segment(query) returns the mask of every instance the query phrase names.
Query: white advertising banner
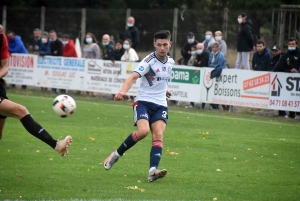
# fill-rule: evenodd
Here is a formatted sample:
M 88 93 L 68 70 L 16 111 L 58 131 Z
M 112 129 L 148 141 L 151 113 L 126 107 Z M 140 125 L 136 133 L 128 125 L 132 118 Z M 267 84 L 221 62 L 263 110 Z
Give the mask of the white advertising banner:
M 272 109 L 284 110 L 293 111 L 300 111 L 300 74 L 298 73 L 271 73 L 270 95 L 269 98 L 269 108 Z
M 119 92 L 123 84 L 128 77 L 138 64 L 139 63 L 133 63 L 121 62 L 115 61 L 114 63 L 110 61 L 104 60 L 97 60 L 87 59 L 87 72 L 85 78 L 86 90 L 91 91 L 105 93 L 115 94 Z M 126 94 L 131 95 L 136 95 L 139 87 L 139 79 Z
M 85 59 L 70 58 L 64 57 L 58 57 L 47 56 L 43 57 L 37 57 L 36 73 L 36 81 L 35 86 L 46 87 L 57 88 L 62 89 L 85 90 L 84 79 L 85 75 L 86 63 Z
M 37 57 L 33 55 L 23 54 L 12 54 L 9 58 L 8 63 L 9 71 L 7 75 L 5 77 L 6 82 L 11 84 L 30 85 L 35 85 L 35 69 L 37 61 Z
M 202 88 L 201 99 L 202 102 L 230 105 L 259 108 L 268 108 L 269 98 L 270 72 L 247 71 L 243 70 L 225 69 L 222 72 L 220 76 L 212 79 L 210 79 L 210 75 L 213 68 L 203 68 L 202 78 L 203 82 Z
M 200 68 L 184 66 L 177 66 L 175 65 L 172 70 L 171 76 L 168 85 L 169 90 L 171 90 L 172 94 L 170 100 L 174 100 L 190 102 L 200 102 L 201 90 L 201 72 Z
M 248 107 L 270 109 L 294 111 L 300 111 L 300 73 L 279 73 L 259 71 L 228 69 L 224 69 L 219 77 L 210 79 L 210 75 L 213 68 L 201 68 L 178 65 L 174 65 L 169 82 L 169 89 L 172 93 L 171 100 L 175 100 L 189 102 L 201 102 Z M 78 58 L 56 57 L 49 56 L 41 57 L 35 55 L 23 54 L 12 54 L 9 59 L 9 72 L 4 78 L 8 84 L 29 85 L 39 87 L 55 88 L 75 90 L 89 91 L 112 94 L 119 92 L 124 82 L 138 66 L 138 62 L 114 62 L 103 60 L 98 60 Z M 139 78 L 127 93 L 128 95 L 135 96 L 139 90 L 140 82 Z

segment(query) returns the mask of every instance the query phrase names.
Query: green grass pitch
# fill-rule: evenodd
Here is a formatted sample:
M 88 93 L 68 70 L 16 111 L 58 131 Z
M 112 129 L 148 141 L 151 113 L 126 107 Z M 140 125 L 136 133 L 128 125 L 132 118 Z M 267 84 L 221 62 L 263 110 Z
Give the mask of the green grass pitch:
M 276 117 L 270 117 L 241 113 L 229 113 L 196 109 L 192 110 L 173 106 L 169 109 L 169 122 L 164 135 L 163 154 L 160 167 L 168 169 L 168 174 L 165 178 L 152 183 L 147 182 L 151 139 L 150 135 L 127 152 L 111 170 L 107 171 L 103 168 L 103 161 L 134 130 L 131 106 L 126 101 L 118 102 L 96 98 L 74 97 L 77 104 L 77 109 L 73 116 L 63 119 L 56 116 L 53 111 L 51 105 L 54 95 L 29 94 L 21 95 L 9 92 L 10 99 L 26 106 L 34 117 L 55 139 L 62 138 L 69 134 L 73 136 L 73 142 L 66 157 L 61 157 L 47 145 L 27 133 L 18 120 L 11 118 L 7 119 L 3 138 L 0 142 L 0 200 L 10 200 L 93 201 L 114 200 L 119 201 L 128 200 L 180 200 L 223 201 L 227 200 L 244 201 L 285 201 L 300 200 L 300 125 L 299 121 Z

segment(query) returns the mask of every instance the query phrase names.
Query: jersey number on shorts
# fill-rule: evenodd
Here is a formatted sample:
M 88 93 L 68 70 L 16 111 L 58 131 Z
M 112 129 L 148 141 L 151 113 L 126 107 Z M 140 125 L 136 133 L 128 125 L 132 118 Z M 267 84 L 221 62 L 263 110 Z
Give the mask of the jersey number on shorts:
M 167 111 L 162 111 L 162 116 L 163 118 L 167 118 Z

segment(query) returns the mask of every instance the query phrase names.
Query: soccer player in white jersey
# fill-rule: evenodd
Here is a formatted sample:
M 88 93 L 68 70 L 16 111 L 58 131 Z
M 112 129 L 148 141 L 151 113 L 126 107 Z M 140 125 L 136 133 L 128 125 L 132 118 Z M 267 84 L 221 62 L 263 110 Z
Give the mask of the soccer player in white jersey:
M 166 30 L 155 32 L 154 37 L 154 47 L 157 49 L 152 53 L 145 57 L 131 75 L 124 83 L 119 93 L 116 94 L 114 98 L 117 101 L 122 100 L 126 93 L 132 86 L 135 81 L 139 78 L 141 78 L 141 83 L 140 88 L 133 104 L 134 116 L 134 122 L 138 129 L 129 135 L 116 151 L 112 152 L 110 156 L 108 156 L 104 162 L 104 167 L 107 171 L 113 166 L 124 153 L 138 142 L 147 136 L 151 129 L 152 135 L 152 146 L 150 154 L 150 167 L 147 181 L 152 182 L 164 177 L 167 173 L 167 169 L 157 169 L 162 155 L 163 139 L 163 135 L 168 118 L 167 98 L 171 97 L 171 92 L 167 89 L 168 85 L 168 80 L 171 74 L 172 68 L 174 64 L 174 60 L 170 57 L 167 54 L 171 46 L 170 38 L 171 38 L 170 32 Z

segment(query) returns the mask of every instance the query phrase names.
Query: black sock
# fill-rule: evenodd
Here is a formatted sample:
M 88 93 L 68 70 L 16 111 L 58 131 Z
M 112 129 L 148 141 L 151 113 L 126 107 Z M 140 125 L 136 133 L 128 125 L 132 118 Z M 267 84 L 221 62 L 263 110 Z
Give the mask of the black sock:
M 122 156 L 124 153 L 126 151 L 136 144 L 138 140 L 136 134 L 136 132 L 132 132 L 134 133 L 130 134 L 120 146 L 117 150 L 118 154 Z
M 56 147 L 56 143 L 57 141 L 53 139 L 51 135 L 43 128 L 36 122 L 33 119 L 30 114 L 29 114 L 25 116 L 20 120 L 23 125 L 27 131 L 37 138 L 41 140 L 46 143 L 54 149 Z

